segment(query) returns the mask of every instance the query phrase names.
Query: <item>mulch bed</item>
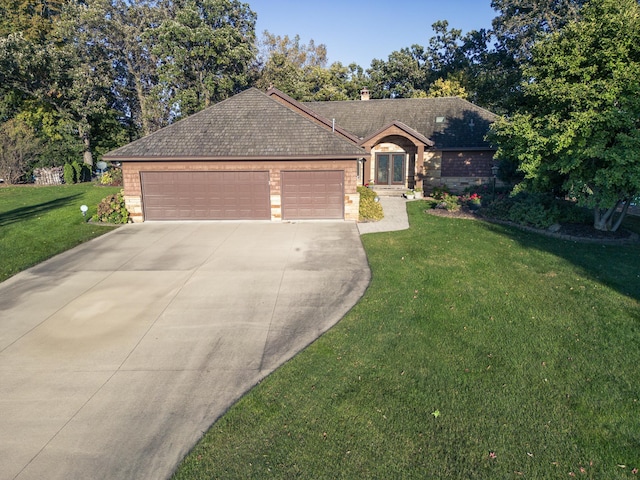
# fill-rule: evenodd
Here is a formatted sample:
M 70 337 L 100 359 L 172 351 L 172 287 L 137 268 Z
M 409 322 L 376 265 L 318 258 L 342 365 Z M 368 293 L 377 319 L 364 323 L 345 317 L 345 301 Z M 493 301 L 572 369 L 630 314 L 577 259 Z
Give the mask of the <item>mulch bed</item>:
M 425 210 L 425 213 L 438 216 L 474 220 L 480 220 L 514 226 L 526 230 L 558 238 L 575 241 L 614 244 L 620 244 L 635 243 L 639 241 L 638 235 L 627 230 L 621 229 L 615 232 L 607 232 L 596 230 L 592 225 L 580 224 L 561 224 L 559 230 L 553 231 L 519 225 L 512 222 L 500 221 L 482 217 L 475 212 L 470 210 L 465 206 L 456 211 L 448 211 L 444 209 L 433 208 Z

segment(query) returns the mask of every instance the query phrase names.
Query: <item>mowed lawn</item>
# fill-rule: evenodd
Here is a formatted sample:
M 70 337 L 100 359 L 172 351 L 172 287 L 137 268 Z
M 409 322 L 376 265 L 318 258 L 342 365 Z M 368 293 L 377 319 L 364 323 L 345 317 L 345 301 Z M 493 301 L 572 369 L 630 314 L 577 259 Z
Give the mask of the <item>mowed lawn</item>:
M 89 224 L 85 220 L 96 212 L 96 207 L 102 198 L 119 191 L 122 187 L 103 187 L 88 183 L 72 185 L 52 186 L 16 186 L 0 188 L 0 281 L 4 281 L 9 277 L 48 258 L 90 239 L 106 233 L 111 227 Z M 84 204 L 89 207 L 86 218 L 82 215 L 79 207 Z
M 640 247 L 574 243 L 473 220 L 441 218 L 425 214 L 423 201 L 408 203 L 411 230 L 363 236 L 374 279 L 364 297 L 338 325 L 256 387 L 217 421 L 176 472 L 176 479 L 293 479 L 401 479 L 454 478 L 461 479 L 640 478 L 640 361 Z M 640 232 L 639 218 L 630 218 L 625 225 Z

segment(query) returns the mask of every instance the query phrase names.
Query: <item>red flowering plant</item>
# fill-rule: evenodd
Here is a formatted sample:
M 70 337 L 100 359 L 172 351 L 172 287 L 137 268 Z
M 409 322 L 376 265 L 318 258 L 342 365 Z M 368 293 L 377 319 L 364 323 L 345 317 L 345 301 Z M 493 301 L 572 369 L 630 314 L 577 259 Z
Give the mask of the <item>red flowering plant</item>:
M 458 198 L 461 204 L 466 205 L 471 208 L 478 208 L 481 206 L 482 198 L 479 194 L 475 192 L 471 194 L 467 193 Z

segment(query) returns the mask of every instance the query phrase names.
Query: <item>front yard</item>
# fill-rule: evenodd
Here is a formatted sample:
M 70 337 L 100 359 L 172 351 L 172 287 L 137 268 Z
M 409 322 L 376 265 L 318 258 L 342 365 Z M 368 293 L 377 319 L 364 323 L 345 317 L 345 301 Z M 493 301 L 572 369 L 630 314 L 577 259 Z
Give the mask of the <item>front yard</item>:
M 339 324 L 251 391 L 213 426 L 175 474 L 175 479 L 221 478 L 346 478 L 640 478 L 640 381 L 640 245 L 616 246 L 562 241 L 508 227 L 471 220 L 426 215 L 424 202 L 408 203 L 411 230 L 362 237 L 374 276 L 366 295 Z M 73 186 L 0 188 L 0 280 L 86 240 L 106 232 L 109 227 L 86 224 L 78 208 L 85 203 L 92 215 L 99 200 L 118 189 L 81 184 Z M 640 233 L 640 218 L 628 217 L 624 226 Z
M 372 478 L 640 478 L 640 384 L 637 370 L 640 352 L 640 246 L 607 246 L 561 241 L 507 227 L 470 220 L 443 218 L 425 214 L 423 202 L 408 203 L 411 230 L 363 237 L 374 277 L 364 298 L 337 326 L 259 385 L 219 419 L 174 475 L 176 479 L 281 478 L 335 479 Z M 640 231 L 638 218 L 628 218 L 626 226 Z
M 106 233 L 110 227 L 87 224 L 85 220 L 96 212 L 96 206 L 102 198 L 119 191 L 122 187 L 102 187 L 89 183 L 71 185 L 43 187 L 28 186 L 0 187 L 0 250 L 2 257 L 0 264 L 0 281 L 4 281 L 9 277 L 25 269 L 90 239 Z M 79 207 L 84 204 L 89 207 L 87 217 L 83 217 Z

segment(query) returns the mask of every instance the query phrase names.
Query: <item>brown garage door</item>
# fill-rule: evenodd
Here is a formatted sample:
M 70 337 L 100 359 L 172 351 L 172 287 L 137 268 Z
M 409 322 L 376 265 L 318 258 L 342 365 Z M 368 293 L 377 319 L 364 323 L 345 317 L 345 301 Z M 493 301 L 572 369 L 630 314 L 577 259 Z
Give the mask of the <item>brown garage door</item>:
M 269 172 L 215 172 L 211 171 L 189 172 L 177 172 L 141 172 L 144 216 L 146 220 L 221 220 L 270 219 Z
M 282 214 L 284 220 L 301 219 L 344 219 L 344 171 L 282 171 Z

